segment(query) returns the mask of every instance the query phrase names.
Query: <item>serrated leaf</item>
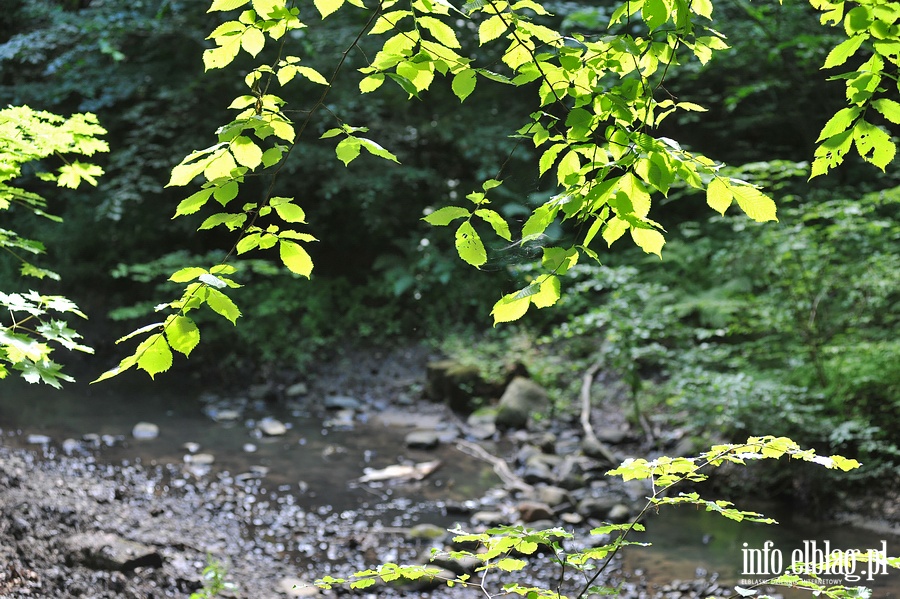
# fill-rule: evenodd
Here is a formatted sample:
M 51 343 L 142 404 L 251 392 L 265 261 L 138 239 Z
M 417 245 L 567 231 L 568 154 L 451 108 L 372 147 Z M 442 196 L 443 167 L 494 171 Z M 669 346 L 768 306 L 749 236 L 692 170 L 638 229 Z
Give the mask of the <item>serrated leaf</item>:
M 237 182 L 232 180 L 219 187 L 216 187 L 213 195 L 216 201 L 223 206 L 225 206 L 238 195 L 239 187 Z
M 863 159 L 873 164 L 882 170 L 892 161 L 896 153 L 896 149 L 888 133 L 878 127 L 860 119 L 854 128 L 854 141 L 858 152 Z
M 197 326 L 191 319 L 181 315 L 176 315 L 166 324 L 165 333 L 171 348 L 187 356 L 200 343 L 200 332 Z
M 522 231 L 522 243 L 541 236 L 549 225 L 552 223 L 556 216 L 558 208 L 554 206 L 543 205 L 535 209 L 524 225 Z
M 305 223 L 305 213 L 301 207 L 291 203 L 281 203 L 283 204 L 272 205 L 276 212 L 283 221 L 294 223 Z
M 479 267 L 487 261 L 487 256 L 485 248 L 480 238 L 472 225 L 469 221 L 464 221 L 457 230 L 455 236 L 455 246 L 461 259 L 473 266 Z
M 156 374 L 169 370 L 173 362 L 173 356 L 166 340 L 163 334 L 159 333 L 150 337 L 140 344 L 136 350 L 138 368 L 145 370 L 153 379 Z
M 220 291 L 211 287 L 207 287 L 207 303 L 211 309 L 234 324 L 236 324 L 237 318 L 241 316 L 241 312 L 230 298 Z
M 376 73 L 366 77 L 360 81 L 359 88 L 361 93 L 369 93 L 376 90 L 383 84 L 385 77 L 383 73 Z
M 325 77 L 312 67 L 303 66 L 296 67 L 298 73 L 311 82 L 321 85 L 328 85 L 328 82 Z
M 245 5 L 251 0 L 214 0 L 207 12 L 220 11 L 230 11 Z
M 662 258 L 661 254 L 661 250 L 665 243 L 665 238 L 660 232 L 654 229 L 648 229 L 637 227 L 632 227 L 631 232 L 632 238 L 636 245 L 642 249 L 645 253 L 654 254 Z
M 284 151 L 281 147 L 272 147 L 263 152 L 261 159 L 262 163 L 265 168 L 271 167 L 281 161 Z
M 183 215 L 187 215 L 195 213 L 203 206 L 207 203 L 215 189 L 211 187 L 210 188 L 202 189 L 186 198 L 179 203 L 173 218 Z
M 241 46 L 243 49 L 254 57 L 256 57 L 265 45 L 265 37 L 262 31 L 254 27 L 248 27 L 241 36 Z
M 557 303 L 561 295 L 561 283 L 559 278 L 553 274 L 545 278 L 541 283 L 538 292 L 530 297 L 532 303 L 538 308 L 543 308 L 551 306 Z
M 344 4 L 344 0 L 314 0 L 314 4 L 321 15 L 323 19 L 337 11 Z
M 776 206 L 773 200 L 751 185 L 741 183 L 729 186 L 735 200 L 748 217 L 757 222 L 777 221 L 776 212 Z
M 185 283 L 193 280 L 208 272 L 206 269 L 198 267 L 187 267 L 180 269 L 171 275 L 168 280 L 177 283 Z
M 855 35 L 841 43 L 831 50 L 826 58 L 822 68 L 825 69 L 830 68 L 844 64 L 853 54 L 855 54 L 861 45 L 869 35 Z
M 877 110 L 883 116 L 889 121 L 895 124 L 900 124 L 900 103 L 890 99 L 882 98 L 872 102 L 871 106 Z
M 232 140 L 230 148 L 233 155 L 238 164 L 254 170 L 262 161 L 262 151 L 249 137 L 243 136 L 238 136 Z
M 337 156 L 346 166 L 360 155 L 361 147 L 360 139 L 351 136 L 342 140 L 337 144 L 335 152 Z
M 215 152 L 203 170 L 203 174 L 210 182 L 220 178 L 230 178 L 232 170 L 237 167 L 233 157 L 224 147 Z
M 491 313 L 494 319 L 494 326 L 503 322 L 511 322 L 519 319 L 526 314 L 531 304 L 531 297 L 517 297 L 518 293 L 514 293 L 505 296 L 500 300 L 494 304 Z
M 473 92 L 476 86 L 477 80 L 476 72 L 473 69 L 467 68 L 454 75 L 451 86 L 454 93 L 462 102 Z
M 707 18 L 712 20 L 713 3 L 709 0 L 692 0 L 691 5 L 691 10 L 699 15 Z
M 831 137 L 846 130 L 860 114 L 861 108 L 853 106 L 844 108 L 835 113 L 824 126 L 818 137 L 817 142 Z
M 479 44 L 482 45 L 498 38 L 505 33 L 507 29 L 507 25 L 503 18 L 498 15 L 494 15 L 483 21 L 479 26 Z
M 421 219 L 434 226 L 445 226 L 456 219 L 470 216 L 470 211 L 464 208 L 456 206 L 447 206 L 433 211 Z
M 268 19 L 272 13 L 279 9 L 284 9 L 286 4 L 285 0 L 252 0 L 252 7 L 259 17 L 264 19 Z
M 642 10 L 642 17 L 648 28 L 652 31 L 666 23 L 669 17 L 669 10 L 664 0 L 646 0 L 643 5 Z
M 629 228 L 629 224 L 616 216 L 614 216 L 607 221 L 602 233 L 602 236 L 609 246 L 621 237 Z
M 496 234 L 507 241 L 511 241 L 511 234 L 508 223 L 503 218 L 500 214 L 493 210 L 489 209 L 477 209 L 474 214 L 479 217 L 492 226 Z
M 707 204 L 714 210 L 724 216 L 725 212 L 730 206 L 732 202 L 733 196 L 728 184 L 719 178 L 714 178 L 707 188 Z
M 295 242 L 281 239 L 279 242 L 279 252 L 281 260 L 290 271 L 305 277 L 310 278 L 314 266 L 311 258 L 304 248 Z
M 566 185 L 572 175 L 577 175 L 581 167 L 580 159 L 578 155 L 574 150 L 570 150 L 561 159 L 557 168 L 557 180 L 560 185 Z
M 361 138 L 357 138 L 362 148 L 366 149 L 372 155 L 398 163 L 400 162 L 395 155 L 381 146 L 380 144 L 369 139 L 360 137 Z
M 521 570 L 527 565 L 527 562 L 523 560 L 511 558 L 504 558 L 499 560 L 496 565 L 502 570 L 509 572 Z
M 436 40 L 448 48 L 459 48 L 461 47 L 454 31 L 450 26 L 436 18 L 428 16 L 422 16 L 417 19 L 419 26 L 427 29 Z

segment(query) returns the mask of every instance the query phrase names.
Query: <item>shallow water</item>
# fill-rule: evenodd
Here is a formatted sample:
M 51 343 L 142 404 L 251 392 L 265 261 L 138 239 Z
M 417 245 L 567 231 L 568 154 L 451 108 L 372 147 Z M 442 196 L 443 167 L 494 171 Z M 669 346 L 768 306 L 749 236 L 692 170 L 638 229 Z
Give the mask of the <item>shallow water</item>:
M 200 451 L 215 455 L 214 469 L 236 475 L 261 466 L 268 469 L 261 484 L 281 493 L 293 494 L 304 508 L 373 515 L 385 526 L 406 526 L 419 521 L 448 526 L 451 520 L 440 511 L 442 502 L 475 499 L 500 483 L 487 464 L 461 453 L 448 443 L 433 451 L 414 451 L 404 448 L 403 437 L 411 429 L 380 424 L 373 413 L 346 430 L 326 427 L 315 397 L 290 407 L 256 403 L 235 423 L 216 423 L 203 413 L 202 388 L 196 381 L 179 381 L 172 376 L 150 384 L 143 378 L 126 376 L 101 385 L 73 384 L 60 391 L 7 379 L 0 386 L 0 427 L 6 444 L 24 444 L 27 434 L 47 434 L 58 448 L 64 439 L 81 439 L 86 433 L 115 436 L 121 440 L 99 450 L 99 458 L 107 462 L 183 463 L 186 442 L 200 444 Z M 792 552 L 813 540 L 830 542 L 830 549 L 879 549 L 886 545 L 888 555 L 900 555 L 900 537 L 840 525 L 815 523 L 814 515 L 807 519 L 795 518 L 783 507 L 742 505 L 780 520 L 780 526 L 733 522 L 717 515 L 688 508 L 671 509 L 646 521 L 648 532 L 633 539 L 653 542 L 651 547 L 627 548 L 625 569 L 639 571 L 656 585 L 718 572 L 723 587 L 745 580 L 766 577 L 746 573 L 746 549 L 761 549 L 771 540 L 769 558 L 779 549 L 786 567 Z M 440 459 L 443 466 L 424 482 L 396 487 L 352 484 L 368 467 L 380 468 L 403 461 L 418 462 Z M 858 583 L 874 589 L 873 598 L 900 599 L 900 570 L 887 575 L 863 576 Z M 257 437 L 251 422 L 268 415 L 277 418 L 291 427 L 283 437 Z M 131 438 L 132 427 L 141 420 L 158 424 L 161 433 L 157 439 L 140 441 Z M 372 513 L 369 506 L 383 505 L 388 499 L 397 507 Z M 810 597 L 809 593 L 786 593 L 787 597 Z M 256 446 L 256 452 L 243 451 L 247 442 Z M 860 575 L 867 564 L 859 563 L 856 570 Z

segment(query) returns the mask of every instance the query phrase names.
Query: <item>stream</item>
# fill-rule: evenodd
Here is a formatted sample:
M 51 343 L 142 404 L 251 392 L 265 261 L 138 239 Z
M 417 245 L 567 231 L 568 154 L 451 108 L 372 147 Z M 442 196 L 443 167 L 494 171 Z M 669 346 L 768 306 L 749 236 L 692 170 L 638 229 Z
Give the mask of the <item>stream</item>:
M 314 391 L 287 402 L 272 403 L 261 399 L 241 401 L 237 420 L 217 422 L 210 416 L 219 398 L 204 394 L 197 381 L 178 381 L 172 376 L 150 384 L 141 378 L 124 376 L 102 385 L 72 384 L 59 391 L 10 379 L 0 385 L 0 444 L 40 451 L 44 446 L 28 435 L 46 435 L 57 452 L 80 453 L 86 433 L 100 437 L 97 460 L 112 464 L 183 464 L 190 449 L 215 456 L 210 472 L 253 473 L 273 493 L 293 495 L 303 509 L 375 514 L 381 527 L 406 527 L 427 521 L 447 528 L 454 520 L 445 506 L 482 498 L 501 483 L 488 464 L 460 452 L 448 441 L 432 450 L 407 449 L 403 437 L 413 426 L 443 430 L 442 410 L 428 410 L 428 404 L 415 403 L 415 413 L 396 397 L 359 397 L 367 407 L 348 420 L 322 409 Z M 627 549 L 624 568 L 656 585 L 718 574 L 721 586 L 740 584 L 742 580 L 765 578 L 748 572 L 748 556 L 767 560 L 752 567 L 770 565 L 773 574 L 776 553 L 782 557 L 782 568 L 789 564 L 791 552 L 830 544 L 830 549 L 886 549 L 889 555 L 900 555 L 900 536 L 842 525 L 820 524 L 791 514 L 790 506 L 762 505 L 749 506 L 781 521 L 781 526 L 736 523 L 713 514 L 683 508 L 647 519 L 648 534 L 634 539 L 653 543 L 651 547 Z M 382 468 L 398 463 L 427 461 L 441 459 L 442 465 L 425 483 L 397 489 L 392 508 L 366 512 L 395 493 L 394 488 L 353 484 L 369 468 Z M 858 563 L 856 572 L 877 598 L 900 599 L 900 572 L 865 576 L 866 563 Z M 255 425 L 265 417 L 277 419 L 289 428 L 282 436 L 260 436 Z M 138 422 L 151 422 L 159 427 L 158 437 L 140 441 L 132 437 L 131 430 Z M 488 445 L 491 450 L 502 453 L 510 447 Z M 787 597 L 810 596 L 788 592 Z

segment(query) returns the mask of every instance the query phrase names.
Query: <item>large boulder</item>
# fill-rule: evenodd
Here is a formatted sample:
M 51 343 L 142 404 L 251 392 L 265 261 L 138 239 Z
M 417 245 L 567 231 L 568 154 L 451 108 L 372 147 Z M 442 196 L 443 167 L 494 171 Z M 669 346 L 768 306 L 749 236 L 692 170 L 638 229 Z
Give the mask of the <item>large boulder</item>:
M 466 365 L 453 360 L 442 360 L 428 363 L 426 374 L 426 395 L 434 401 L 442 402 L 449 406 L 453 411 L 465 414 L 469 414 L 478 407 L 478 399 L 490 393 L 490 387 L 483 378 L 478 366 Z
M 523 377 L 515 377 L 509 384 L 501 397 L 495 423 L 498 428 L 526 428 L 530 417 L 533 413 L 546 411 L 550 404 L 546 391 L 539 385 L 531 380 Z

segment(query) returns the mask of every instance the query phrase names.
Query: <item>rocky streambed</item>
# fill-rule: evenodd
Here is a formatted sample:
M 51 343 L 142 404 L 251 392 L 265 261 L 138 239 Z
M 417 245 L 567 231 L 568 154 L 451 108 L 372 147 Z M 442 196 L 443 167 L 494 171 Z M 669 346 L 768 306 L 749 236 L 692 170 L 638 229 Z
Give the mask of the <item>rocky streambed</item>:
M 196 421 L 184 428 L 194 435 L 175 452 L 148 453 L 148 446 L 174 426 L 143 423 L 122 434 L 95 434 L 60 440 L 24 429 L 0 434 L 0 598 L 45 597 L 137 598 L 186 597 L 204 586 L 203 570 L 212 559 L 220 563 L 233 587 L 221 596 L 263 599 L 343 595 L 347 589 L 320 590 L 311 583 L 324 576 L 343 577 L 380 563 L 429 563 L 432 553 L 454 549 L 448 527 L 475 533 L 503 523 L 539 529 L 561 527 L 576 536 L 561 542 L 569 550 L 603 542 L 588 532 L 603 521 L 624 522 L 638 512 L 648 491 L 640 482 L 623 483 L 604 476 L 610 465 L 595 444 L 614 448 L 617 459 L 634 450 L 633 437 L 620 413 L 605 414 L 596 439 L 586 441 L 576 421 L 545 420 L 539 426 L 511 412 L 462 418 L 447 407 L 460 399 L 444 397 L 439 404 L 422 398 L 424 386 L 432 396 L 455 392 L 452 383 L 426 375 L 423 356 L 409 353 L 351 359 L 307 383 L 260 388 L 244 394 L 207 396 L 195 407 L 208 427 L 232 427 L 234 452 L 259 461 L 229 462 L 229 455 L 205 453 L 206 438 Z M 732 594 L 713 572 L 699 571 L 688 579 L 651 582 L 640 567 L 627 571 L 618 557 L 596 583 L 620 588 L 621 596 L 674 598 Z M 504 582 L 535 583 L 571 593 L 585 584 L 576 572 L 561 574 L 548 555 L 536 553 L 526 574 L 488 578 L 486 587 L 499 593 Z M 429 593 L 433 597 L 483 597 L 482 591 L 421 579 L 409 585 L 379 587 L 355 592 L 371 597 Z M 473 562 L 440 558 L 433 561 L 446 575 L 473 573 Z M 539 389 L 525 379 L 512 376 L 509 386 L 524 389 L 526 409 L 543 400 Z M 280 393 L 281 412 L 266 407 L 265 396 Z M 496 430 L 497 417 L 510 419 L 504 432 Z M 305 478 L 284 472 L 293 461 Z

